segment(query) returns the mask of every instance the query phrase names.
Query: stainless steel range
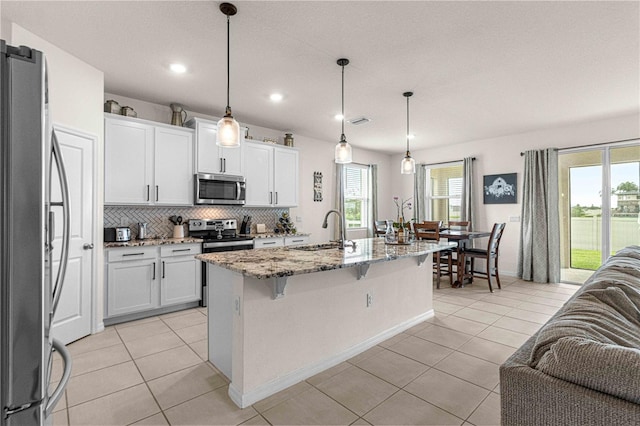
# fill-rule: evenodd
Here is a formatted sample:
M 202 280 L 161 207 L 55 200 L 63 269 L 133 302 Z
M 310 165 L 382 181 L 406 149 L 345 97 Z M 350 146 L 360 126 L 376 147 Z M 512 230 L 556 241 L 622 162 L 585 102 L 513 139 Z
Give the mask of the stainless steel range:
M 189 219 L 188 224 L 189 232 L 190 236 L 203 239 L 202 253 L 208 253 L 239 250 L 253 249 L 253 237 L 237 235 L 237 219 Z M 202 297 L 201 306 L 207 306 L 207 273 L 206 263 L 202 262 Z

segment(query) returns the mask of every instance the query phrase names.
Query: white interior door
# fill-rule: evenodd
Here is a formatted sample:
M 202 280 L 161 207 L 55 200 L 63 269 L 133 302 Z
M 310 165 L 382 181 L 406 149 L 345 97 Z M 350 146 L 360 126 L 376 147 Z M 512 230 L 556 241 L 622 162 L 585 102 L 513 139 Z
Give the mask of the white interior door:
M 64 160 L 69 186 L 70 208 L 70 229 L 69 260 L 63 288 L 53 324 L 53 336 L 67 344 L 91 333 L 93 275 L 94 255 L 92 250 L 94 222 L 94 148 L 97 138 L 71 129 L 54 126 Z M 54 210 L 56 217 L 54 248 L 53 254 L 54 262 L 54 278 L 57 273 L 60 252 L 62 232 L 62 209 L 57 206 Z M 52 201 L 58 201 L 61 197 L 58 177 L 54 169 L 51 189 Z

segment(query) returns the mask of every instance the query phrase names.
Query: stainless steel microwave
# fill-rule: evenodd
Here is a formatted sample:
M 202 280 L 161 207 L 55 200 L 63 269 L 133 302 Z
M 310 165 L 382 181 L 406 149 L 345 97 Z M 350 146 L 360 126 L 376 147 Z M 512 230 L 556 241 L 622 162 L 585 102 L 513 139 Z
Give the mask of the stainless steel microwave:
M 245 178 L 241 176 L 237 176 L 213 174 L 205 174 L 199 173 L 195 175 L 195 204 L 202 205 L 245 205 L 246 185 Z

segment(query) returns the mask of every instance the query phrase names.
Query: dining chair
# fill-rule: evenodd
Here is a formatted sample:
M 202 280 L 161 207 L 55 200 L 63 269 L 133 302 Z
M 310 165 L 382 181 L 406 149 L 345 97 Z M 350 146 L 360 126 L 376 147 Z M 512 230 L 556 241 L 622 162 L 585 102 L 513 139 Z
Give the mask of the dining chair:
M 447 228 L 451 230 L 470 231 L 471 229 L 471 221 L 448 221 Z M 452 252 L 452 261 L 457 273 L 457 254 L 454 252 Z M 468 270 L 469 262 L 466 262 L 465 268 L 465 272 Z M 467 243 L 472 244 L 471 242 L 467 242 Z
M 377 220 L 375 221 L 374 222 L 374 232 L 376 236 L 383 236 L 385 235 L 387 226 L 386 221 L 382 220 Z
M 433 257 L 433 263 L 434 273 L 436 277 L 436 283 L 438 290 L 440 287 L 440 277 L 448 275 L 449 277 L 449 282 L 451 286 L 453 284 L 452 261 L 452 254 L 451 250 L 435 251 Z M 440 239 L 440 229 L 443 223 L 439 221 L 426 221 L 421 223 L 415 223 L 413 225 L 416 238 L 423 240 L 438 242 Z
M 499 245 L 506 223 L 495 223 L 492 229 L 486 249 L 467 248 L 463 250 L 464 256 L 470 259 L 470 269 L 469 274 L 465 273 L 465 278 L 469 278 L 471 283 L 473 282 L 473 278 L 478 275 L 482 278 L 487 278 L 490 292 L 493 292 L 491 277 L 494 276 L 496 280 L 499 289 L 501 289 L 498 266 L 499 252 Z M 474 267 L 474 260 L 477 258 L 486 260 L 486 272 L 480 271 L 476 271 Z M 491 264 L 493 260 L 493 268 Z

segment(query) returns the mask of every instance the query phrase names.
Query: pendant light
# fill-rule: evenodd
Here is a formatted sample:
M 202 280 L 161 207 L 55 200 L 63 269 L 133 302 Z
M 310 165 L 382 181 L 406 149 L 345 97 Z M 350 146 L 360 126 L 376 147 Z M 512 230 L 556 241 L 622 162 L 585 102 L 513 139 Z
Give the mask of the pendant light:
M 411 156 L 409 148 L 409 99 L 413 94 L 413 92 L 406 92 L 402 94 L 407 98 L 407 124 L 406 141 L 407 147 L 406 154 L 404 158 L 401 163 L 401 174 L 415 174 L 415 160 Z
M 237 14 L 237 9 L 233 4 L 227 3 L 222 3 L 219 7 L 221 12 L 227 16 L 227 104 L 224 117 L 218 121 L 217 126 L 216 141 L 216 145 L 224 147 L 240 147 L 240 130 L 238 122 L 233 118 L 229 100 L 230 62 L 229 58 L 230 54 L 229 40 L 230 38 L 230 16 Z
M 335 148 L 335 163 L 344 164 L 352 162 L 352 149 L 345 137 L 344 130 L 344 124 L 345 120 L 344 115 L 344 67 L 349 64 L 349 59 L 342 58 L 337 61 L 338 65 L 342 67 L 342 131 L 340 140 Z

